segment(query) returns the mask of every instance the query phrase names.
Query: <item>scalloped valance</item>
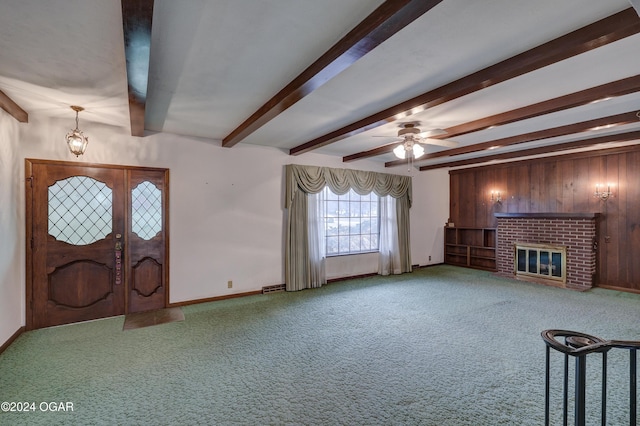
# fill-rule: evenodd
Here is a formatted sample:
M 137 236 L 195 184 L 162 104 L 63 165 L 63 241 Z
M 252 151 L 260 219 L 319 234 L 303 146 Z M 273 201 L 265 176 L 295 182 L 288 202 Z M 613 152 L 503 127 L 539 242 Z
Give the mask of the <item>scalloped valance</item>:
M 407 198 L 409 206 L 411 208 L 412 190 L 412 180 L 410 176 L 405 176 L 366 171 L 313 166 L 295 165 L 286 165 L 286 191 L 285 208 L 289 208 L 298 190 L 311 194 L 318 193 L 327 185 L 335 194 L 342 195 L 353 189 L 357 194 L 364 195 L 373 192 L 381 197 L 389 195 L 395 198 Z

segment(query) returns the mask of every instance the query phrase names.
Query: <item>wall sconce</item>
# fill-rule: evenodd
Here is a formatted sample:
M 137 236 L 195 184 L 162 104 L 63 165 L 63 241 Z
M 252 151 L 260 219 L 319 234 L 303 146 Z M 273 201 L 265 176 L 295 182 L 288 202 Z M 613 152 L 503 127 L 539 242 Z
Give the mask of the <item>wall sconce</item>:
M 603 201 L 607 201 L 613 194 L 610 188 L 610 184 L 607 185 L 606 191 L 603 190 L 603 185 L 597 184 L 596 185 L 594 195 L 594 197 L 598 198 Z
M 500 191 L 491 191 L 491 195 L 490 199 L 492 203 L 494 203 L 501 204 L 502 202 L 501 194 Z
M 70 151 L 77 157 L 84 154 L 88 143 L 88 137 L 85 137 L 78 127 L 78 113 L 84 110 L 84 107 L 72 105 L 74 106 L 69 107 L 76 112 L 76 125 L 75 129 L 70 131 L 66 136 L 66 141 L 68 145 Z

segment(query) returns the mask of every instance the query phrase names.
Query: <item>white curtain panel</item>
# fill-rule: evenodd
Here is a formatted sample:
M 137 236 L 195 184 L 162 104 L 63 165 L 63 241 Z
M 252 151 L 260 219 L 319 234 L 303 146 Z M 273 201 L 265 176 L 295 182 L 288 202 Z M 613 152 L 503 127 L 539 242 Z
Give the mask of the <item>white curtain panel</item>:
M 326 284 L 326 275 L 325 262 L 326 254 L 324 216 L 323 212 L 324 208 L 324 190 L 314 194 L 307 194 L 308 200 L 308 216 L 307 221 L 308 231 L 310 288 L 316 288 Z
M 398 233 L 398 225 L 396 205 L 396 199 L 390 196 L 380 197 L 380 218 L 379 253 L 379 261 L 378 274 L 383 275 L 398 274 L 402 273 Z

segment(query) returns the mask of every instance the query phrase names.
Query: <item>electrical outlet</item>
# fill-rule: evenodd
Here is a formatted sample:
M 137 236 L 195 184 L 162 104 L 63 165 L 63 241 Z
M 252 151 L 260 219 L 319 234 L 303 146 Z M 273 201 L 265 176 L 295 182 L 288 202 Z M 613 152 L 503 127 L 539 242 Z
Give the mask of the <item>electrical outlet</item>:
M 233 283 L 230 279 L 228 282 L 228 288 L 232 288 L 233 287 Z

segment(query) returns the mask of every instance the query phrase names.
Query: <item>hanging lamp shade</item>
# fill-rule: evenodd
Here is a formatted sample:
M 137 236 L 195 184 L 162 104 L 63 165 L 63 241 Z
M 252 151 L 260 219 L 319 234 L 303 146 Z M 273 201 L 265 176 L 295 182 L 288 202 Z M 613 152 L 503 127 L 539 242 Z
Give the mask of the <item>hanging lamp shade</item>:
M 404 144 L 400 144 L 396 148 L 395 147 L 393 151 L 397 158 L 401 159 L 405 159 L 406 157 L 406 152 Z
M 424 155 L 425 152 L 423 147 L 419 144 L 418 143 L 414 143 L 412 149 L 413 147 L 413 155 L 414 159 L 417 159 Z
M 70 151 L 77 157 L 84 154 L 85 151 L 88 144 L 88 138 L 79 130 L 78 121 L 78 113 L 84 110 L 84 108 L 79 106 L 70 106 L 76 113 L 76 125 L 75 129 L 71 130 L 66 136 L 66 141 Z

